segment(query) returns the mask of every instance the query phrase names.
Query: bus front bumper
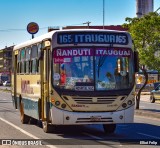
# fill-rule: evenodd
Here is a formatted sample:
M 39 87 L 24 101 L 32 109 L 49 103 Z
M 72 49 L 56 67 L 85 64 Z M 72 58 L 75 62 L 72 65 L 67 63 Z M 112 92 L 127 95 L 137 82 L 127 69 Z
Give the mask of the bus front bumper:
M 108 124 L 125 123 L 133 123 L 134 117 L 134 105 L 124 110 L 112 112 L 72 112 L 61 110 L 53 106 L 52 107 L 51 112 L 52 124 L 57 125 L 72 125 L 89 124 Z

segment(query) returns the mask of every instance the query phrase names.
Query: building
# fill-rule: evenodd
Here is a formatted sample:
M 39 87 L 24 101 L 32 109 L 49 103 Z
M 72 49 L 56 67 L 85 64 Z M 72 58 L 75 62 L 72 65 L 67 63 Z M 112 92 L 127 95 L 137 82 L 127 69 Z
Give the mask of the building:
M 153 8 L 154 4 L 154 0 L 136 0 L 136 14 L 138 18 L 142 17 L 144 15 L 150 13 L 148 12 L 153 12 L 154 10 L 154 6 Z
M 3 48 L 5 49 L 0 49 L 0 82 L 3 81 L 11 81 L 11 76 L 12 60 L 12 55 L 13 47 L 15 46 L 12 46 L 8 47 Z
M 121 25 L 117 25 L 103 26 L 92 26 L 86 25 L 88 26 L 68 26 L 61 28 L 64 29 L 102 29 L 115 30 L 123 31 L 127 31 L 127 29 L 122 27 Z

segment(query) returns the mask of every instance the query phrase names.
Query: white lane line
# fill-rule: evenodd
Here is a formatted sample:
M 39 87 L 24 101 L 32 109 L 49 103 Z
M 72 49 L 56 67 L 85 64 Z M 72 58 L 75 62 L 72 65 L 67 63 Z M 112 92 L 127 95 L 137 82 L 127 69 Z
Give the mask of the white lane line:
M 158 137 L 146 134 L 142 133 L 138 133 L 138 134 L 146 136 L 157 139 L 160 139 L 160 137 Z
M 96 139 L 101 140 L 103 139 L 101 138 L 87 133 L 83 133 L 83 134 Z
M 30 137 L 34 139 L 41 139 L 37 137 L 26 131 L 22 129 L 10 122 L 0 117 L 0 120 L 8 124 L 21 132 Z M 44 145 L 51 148 L 57 148 L 57 147 L 50 145 Z

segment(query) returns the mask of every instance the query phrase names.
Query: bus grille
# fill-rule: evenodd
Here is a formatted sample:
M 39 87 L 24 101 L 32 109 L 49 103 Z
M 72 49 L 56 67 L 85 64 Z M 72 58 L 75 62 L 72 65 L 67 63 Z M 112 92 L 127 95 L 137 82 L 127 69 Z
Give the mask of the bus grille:
M 94 123 L 102 122 L 109 123 L 113 123 L 113 119 L 110 117 L 106 118 L 102 118 L 99 120 L 92 120 L 92 118 L 77 118 L 76 124 L 77 123 L 86 123 L 93 122 L 91 123 L 96 122 Z
M 116 96 L 115 98 L 113 97 L 100 97 L 96 98 L 84 97 L 86 98 L 81 97 L 77 97 L 72 99 L 78 104 L 111 104 L 116 100 Z

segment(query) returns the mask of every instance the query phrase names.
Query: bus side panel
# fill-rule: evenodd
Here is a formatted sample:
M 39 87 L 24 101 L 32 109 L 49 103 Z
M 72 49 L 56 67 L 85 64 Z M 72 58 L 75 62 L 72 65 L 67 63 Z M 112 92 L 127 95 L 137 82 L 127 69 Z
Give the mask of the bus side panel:
M 19 109 L 19 105 L 20 99 L 24 105 L 24 114 L 25 114 L 31 117 L 38 119 L 40 118 L 40 110 L 41 92 L 40 79 L 40 75 L 36 74 L 37 75 L 17 75 L 17 99 L 18 107 Z
M 22 98 L 22 102 L 24 105 L 24 110 L 25 114 L 31 117 L 39 120 L 40 119 L 39 114 L 39 103 L 40 99 L 33 99 L 35 100 L 28 98 Z

